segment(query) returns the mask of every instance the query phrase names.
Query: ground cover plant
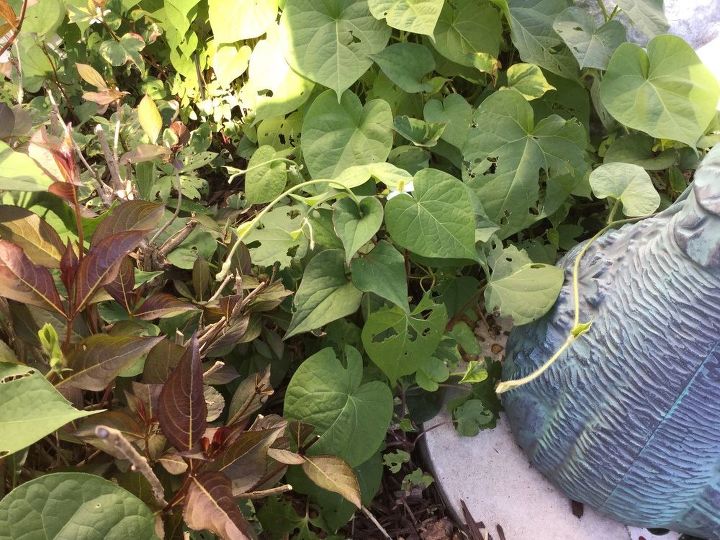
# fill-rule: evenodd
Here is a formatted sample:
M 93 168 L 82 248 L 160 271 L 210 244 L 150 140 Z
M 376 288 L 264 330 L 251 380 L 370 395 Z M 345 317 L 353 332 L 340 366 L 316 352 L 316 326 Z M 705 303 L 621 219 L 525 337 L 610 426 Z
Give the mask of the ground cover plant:
M 565 277 L 553 264 L 563 252 L 616 222 L 646 216 L 666 206 L 684 190 L 702 154 L 718 140 L 718 83 L 683 39 L 669 35 L 659 0 L 623 0 L 599 18 L 565 0 L 0 0 L 0 509 L 0 538 L 285 538 L 353 537 L 352 516 L 363 515 L 379 535 L 386 534 L 372 509 L 383 475 L 396 475 L 400 497 L 421 495 L 433 480 L 409 457 L 426 421 L 439 412 L 447 389 L 453 422 L 463 436 L 493 427 L 501 405 L 496 395 L 503 338 L 511 325 L 531 323 L 552 307 Z M 647 37 L 646 48 L 625 41 L 629 24 Z M 591 324 L 578 313 L 567 346 Z

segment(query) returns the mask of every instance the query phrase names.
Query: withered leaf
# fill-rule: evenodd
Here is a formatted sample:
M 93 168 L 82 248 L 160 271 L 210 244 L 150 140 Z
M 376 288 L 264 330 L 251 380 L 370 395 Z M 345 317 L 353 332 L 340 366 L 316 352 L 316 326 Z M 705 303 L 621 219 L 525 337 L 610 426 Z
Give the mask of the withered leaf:
M 358 508 L 362 506 L 360 489 L 358 481 L 352 469 L 346 462 L 339 458 L 334 456 L 305 456 L 305 463 L 301 466 L 309 479 L 322 488 L 340 495 Z

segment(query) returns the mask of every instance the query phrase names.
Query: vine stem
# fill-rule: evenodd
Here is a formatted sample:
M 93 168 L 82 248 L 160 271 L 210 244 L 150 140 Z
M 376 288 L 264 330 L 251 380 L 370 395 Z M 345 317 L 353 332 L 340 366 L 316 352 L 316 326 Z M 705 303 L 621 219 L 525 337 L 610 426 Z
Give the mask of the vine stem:
M 610 20 L 610 15 L 609 15 L 606 7 L 603 0 L 596 0 L 599 7 L 603 15 L 605 23 L 606 22 Z
M 23 0 L 20 13 L 18 20 L 17 25 L 14 30 L 13 34 L 0 48 L 0 57 L 7 50 L 11 47 L 20 33 L 25 17 L 28 5 L 28 0 Z
M 580 323 L 579 273 L 580 265 L 583 258 L 592 244 L 602 235 L 612 227 L 634 222 L 651 216 L 636 217 L 613 221 L 604 227 L 585 243 L 576 256 L 573 265 L 572 284 L 574 311 L 574 317 L 573 324 L 564 343 L 557 349 L 549 359 L 533 372 L 526 376 L 518 379 L 501 382 L 495 390 L 498 395 L 520 387 L 533 381 L 538 378 L 553 365 L 564 352 L 579 338 L 590 329 L 592 322 Z
M 237 239 L 228 253 L 220 271 L 216 276 L 216 280 L 222 282 L 226 277 L 230 271 L 233 257 L 239 248 L 244 239 L 269 211 L 279 202 L 287 196 L 299 190 L 313 185 L 324 184 L 337 187 L 345 191 L 357 202 L 357 196 L 352 192 L 350 188 L 340 183 L 330 180 L 319 179 L 306 181 L 291 187 L 279 195 L 269 203 L 252 220 L 242 223 L 237 229 Z

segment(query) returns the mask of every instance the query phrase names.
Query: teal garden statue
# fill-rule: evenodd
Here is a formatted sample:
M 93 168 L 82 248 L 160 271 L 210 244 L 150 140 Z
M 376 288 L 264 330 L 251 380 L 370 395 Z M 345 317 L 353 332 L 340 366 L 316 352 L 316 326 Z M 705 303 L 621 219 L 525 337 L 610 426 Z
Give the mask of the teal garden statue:
M 627 524 L 649 527 L 662 527 L 710 539 L 720 539 L 720 145 L 706 156 L 685 196 L 659 215 L 609 232 L 592 244 L 580 263 L 580 319 L 593 322 L 589 331 L 580 338 L 538 379 L 504 395 L 504 403 L 515 437 L 533 465 L 569 496 Z M 503 378 L 515 379 L 528 375 L 544 363 L 566 339 L 574 314 L 571 280 L 572 265 L 580 245 L 559 263 L 566 269 L 566 281 L 554 309 L 538 322 L 513 329 L 509 340 Z

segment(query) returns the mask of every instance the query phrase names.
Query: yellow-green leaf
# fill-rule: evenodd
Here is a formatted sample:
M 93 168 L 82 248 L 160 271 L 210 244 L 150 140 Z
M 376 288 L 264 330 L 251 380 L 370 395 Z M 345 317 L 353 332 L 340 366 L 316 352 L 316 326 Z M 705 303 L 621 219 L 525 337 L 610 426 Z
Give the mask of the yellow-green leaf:
M 162 118 L 156 105 L 152 98 L 146 94 L 138 106 L 137 111 L 140 124 L 143 130 L 148 136 L 152 144 L 156 142 L 162 128 Z

